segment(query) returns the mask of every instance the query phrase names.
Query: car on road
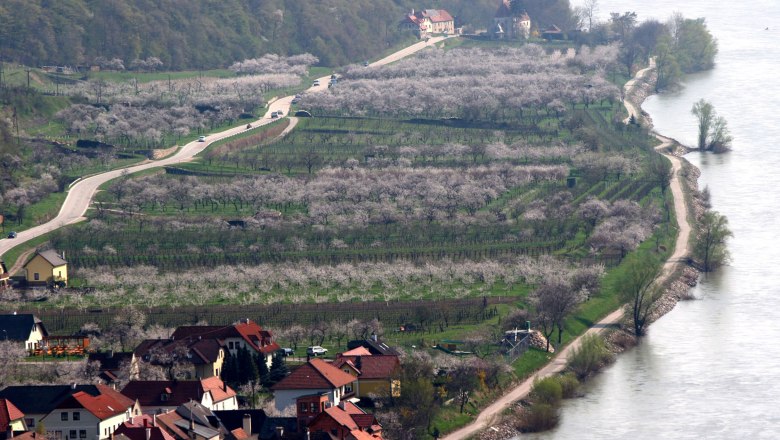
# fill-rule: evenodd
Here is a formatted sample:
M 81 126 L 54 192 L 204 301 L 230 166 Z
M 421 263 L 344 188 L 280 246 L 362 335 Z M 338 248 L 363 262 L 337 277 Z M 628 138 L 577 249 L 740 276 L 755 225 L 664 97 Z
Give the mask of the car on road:
M 302 99 L 295 97 L 297 98 L 294 98 L 291 102 L 292 105 L 294 105 L 298 103 Z
M 364 67 L 368 67 L 369 66 L 369 62 L 367 61 L 366 60 L 363 64 Z
M 332 74 L 330 77 L 331 80 L 335 80 L 337 79 L 337 75 L 336 74 Z
M 199 136 L 198 141 L 199 142 L 205 142 L 206 140 L 206 136 Z
M 310 355 L 317 356 L 324 355 L 328 350 L 320 346 L 311 346 L 307 348 L 307 354 Z
M 270 116 L 271 119 L 274 119 L 279 117 L 279 115 L 277 111 L 273 111 Z
M 294 350 L 291 348 L 284 347 L 286 348 L 281 348 L 279 351 L 279 353 L 286 357 L 294 354 Z
M 16 238 L 17 237 L 17 233 L 15 231 L 11 231 L 7 236 L 7 238 L 12 239 Z
M 313 85 L 315 87 L 320 86 L 320 81 L 318 80 L 314 80 Z

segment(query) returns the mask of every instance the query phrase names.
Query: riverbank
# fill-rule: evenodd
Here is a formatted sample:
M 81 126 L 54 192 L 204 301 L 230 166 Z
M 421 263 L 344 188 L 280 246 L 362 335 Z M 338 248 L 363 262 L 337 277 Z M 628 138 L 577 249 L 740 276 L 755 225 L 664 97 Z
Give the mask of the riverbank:
M 652 131 L 652 122 L 648 114 L 641 110 L 641 104 L 653 92 L 654 65 L 652 61 L 648 67 L 639 71 L 624 87 L 624 102 L 628 115 L 624 122 L 628 124 L 633 115 L 635 122 L 649 129 L 662 143 L 655 149 L 671 160 L 673 173 L 669 184 L 673 195 L 678 229 L 678 237 L 673 254 L 664 265 L 656 282 L 666 287 L 662 295 L 657 301 L 649 319 L 651 323 L 672 310 L 680 300 L 690 299 L 690 289 L 697 284 L 700 273 L 688 264 L 691 248 L 692 228 L 689 219 L 696 219 L 703 211 L 703 198 L 698 189 L 699 170 L 681 157 L 689 150 L 673 139 L 662 136 Z M 617 354 L 635 345 L 638 339 L 628 330 L 631 326 L 621 308 L 594 326 L 570 344 L 544 368 L 485 410 L 472 425 L 446 436 L 445 440 L 463 439 L 475 434 L 479 440 L 499 440 L 514 437 L 519 433 L 514 427 L 515 413 L 501 417 L 501 422 L 488 424 L 498 415 L 498 403 L 513 399 L 505 408 L 518 409 L 518 402 L 527 396 L 535 380 L 555 374 L 565 369 L 569 352 L 576 347 L 585 335 L 600 332 L 613 323 L 619 323 L 616 329 L 607 331 L 605 337 L 609 349 Z M 482 425 L 478 427 L 481 419 Z

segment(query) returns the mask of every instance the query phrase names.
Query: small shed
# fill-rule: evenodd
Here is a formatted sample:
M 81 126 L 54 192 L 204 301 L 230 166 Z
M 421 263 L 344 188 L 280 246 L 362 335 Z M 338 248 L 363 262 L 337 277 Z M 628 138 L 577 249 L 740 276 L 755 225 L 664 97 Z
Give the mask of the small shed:
M 28 262 L 24 266 L 26 282 L 30 285 L 41 285 L 58 284 L 63 286 L 67 285 L 68 276 L 67 271 L 67 264 L 64 253 L 60 255 L 54 250 L 38 251 L 35 256 Z

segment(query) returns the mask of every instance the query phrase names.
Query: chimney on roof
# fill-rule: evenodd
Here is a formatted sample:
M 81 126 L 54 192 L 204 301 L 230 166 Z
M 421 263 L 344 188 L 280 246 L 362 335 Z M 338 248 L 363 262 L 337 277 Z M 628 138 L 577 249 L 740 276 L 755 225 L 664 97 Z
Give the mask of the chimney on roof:
M 250 436 L 252 435 L 252 430 L 251 415 L 249 414 L 245 414 L 243 415 L 242 426 L 243 430 Z
M 108 353 L 107 357 L 109 358 L 113 358 L 114 354 L 114 350 L 112 348 Z
M 151 428 L 147 427 L 145 430 L 146 440 L 151 440 Z
M 372 332 L 370 337 L 372 341 L 377 342 L 378 340 L 378 338 L 375 332 Z
M 65 256 L 66 256 L 65 252 L 63 249 L 61 256 L 62 259 L 65 260 Z
M 153 426 L 157 427 L 156 426 L 156 417 L 157 413 L 155 412 L 153 415 Z
M 76 390 L 77 385 L 74 381 L 72 384 L 71 382 L 71 390 Z
M 284 428 L 280 426 L 278 426 L 275 428 L 277 439 L 282 439 L 284 434 Z

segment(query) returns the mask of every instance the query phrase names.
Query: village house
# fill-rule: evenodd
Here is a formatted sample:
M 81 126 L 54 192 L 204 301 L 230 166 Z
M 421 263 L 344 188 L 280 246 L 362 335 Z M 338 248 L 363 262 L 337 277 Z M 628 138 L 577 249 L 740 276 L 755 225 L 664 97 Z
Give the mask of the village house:
M 133 401 L 110 387 L 103 385 L 73 385 L 10 386 L 0 391 L 0 398 L 11 400 L 17 408 L 25 414 L 25 423 L 31 431 L 39 424 L 43 424 L 47 432 L 57 439 L 65 440 L 86 439 L 108 439 L 115 430 L 132 416 L 140 414 L 140 407 Z
M 494 17 L 494 24 L 491 30 L 491 36 L 496 39 L 528 39 L 531 32 L 531 20 L 526 12 L 516 13 L 512 11 L 510 0 L 499 0 L 499 6 Z
M 131 366 L 131 371 L 140 371 L 140 362 L 159 364 L 157 356 L 161 354 L 173 358 L 178 362 L 191 363 L 194 368 L 194 377 L 207 378 L 220 375 L 226 354 L 224 343 L 217 339 L 211 339 L 191 338 L 180 340 L 173 338 L 169 339 L 156 339 L 142 341 L 133 352 L 133 359 L 135 363 Z
M 354 404 L 348 401 L 343 401 L 336 405 L 331 405 L 326 395 L 302 396 L 296 403 L 296 413 L 299 426 L 306 426 L 310 434 L 325 433 L 330 439 L 347 440 L 373 440 L 382 439 L 382 429 L 374 414 L 369 414 Z
M 281 348 L 274 340 L 271 332 L 263 329 L 260 325 L 249 319 L 242 319 L 235 324 L 223 326 L 179 326 L 172 335 L 172 339 L 181 340 L 210 339 L 217 340 L 226 347 L 230 354 L 236 356 L 240 348 L 245 348 L 252 353 L 256 353 L 265 357 L 267 365 L 270 369 L 274 353 Z
M 192 401 L 181 405 L 174 410 L 153 416 L 156 424 L 168 433 L 176 440 L 241 440 L 233 436 L 216 416 L 214 412 L 197 402 Z
M 121 390 L 122 394 L 131 399 L 138 401 L 145 413 L 153 413 L 170 410 L 174 410 L 179 406 L 190 401 L 198 402 L 210 410 L 229 410 L 238 409 L 237 396 L 236 392 L 228 386 L 217 376 L 199 380 L 185 380 L 131 381 Z
M 355 396 L 359 398 L 368 397 L 372 395 L 400 397 L 400 362 L 398 356 L 392 355 L 372 355 L 363 346 L 340 354 L 332 365 L 356 378 L 354 389 Z
M 319 394 L 327 394 L 329 401 L 336 405 L 344 398 L 353 397 L 355 377 L 319 358 L 315 358 L 297 368 L 289 375 L 271 387 L 274 394 L 275 408 L 281 411 L 295 404 L 297 398 L 304 395 Z
M 446 10 L 440 9 L 425 9 L 416 12 L 413 10 L 404 16 L 398 26 L 399 30 L 403 30 L 412 31 L 421 38 L 425 38 L 435 34 L 443 34 L 452 35 L 456 34 L 455 24 L 455 20 Z
M 25 271 L 25 278 L 28 284 L 34 286 L 44 286 L 54 284 L 67 285 L 68 276 L 67 269 L 67 263 L 64 254 L 60 255 L 53 250 L 39 251 L 35 256 L 23 266 Z
M 118 436 L 123 436 L 130 440 L 174 440 L 176 439 L 156 423 L 156 417 L 148 415 L 143 415 L 138 417 L 134 417 L 122 424 L 114 433 L 113 439 L 116 440 Z
M 31 314 L 18 314 L 17 313 L 0 315 L 0 340 L 12 341 L 17 342 L 27 350 L 34 350 L 42 346 L 42 341 L 49 335 L 41 320 Z
M 28 430 L 28 428 L 25 422 L 25 414 L 20 410 L 8 399 L 0 399 L 0 439 L 4 440 L 15 436 Z

